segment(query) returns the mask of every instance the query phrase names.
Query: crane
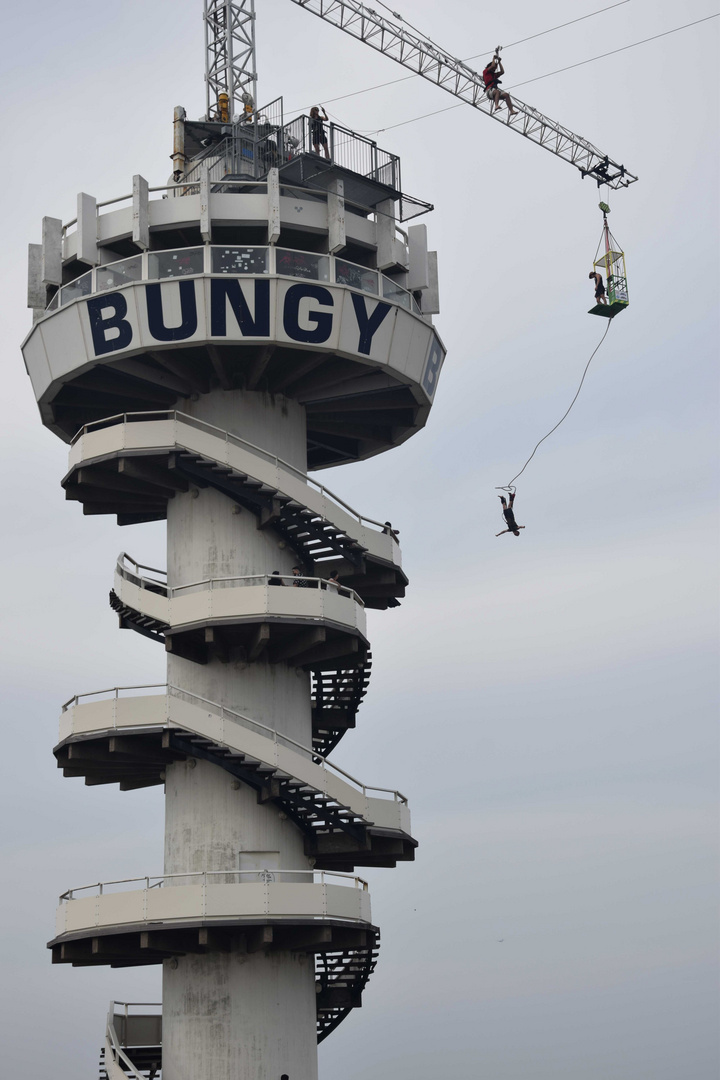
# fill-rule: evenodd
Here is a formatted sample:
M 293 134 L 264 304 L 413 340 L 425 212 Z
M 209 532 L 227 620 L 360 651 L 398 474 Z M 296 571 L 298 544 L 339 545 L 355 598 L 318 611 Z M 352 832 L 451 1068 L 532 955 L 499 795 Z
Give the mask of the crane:
M 591 143 L 512 95 L 516 114 L 501 115 L 492 111 L 482 76 L 462 61 L 441 50 L 437 45 L 398 25 L 357 0 L 291 0 L 298 5 L 394 60 L 405 68 L 440 87 L 467 104 L 509 127 L 579 169 L 583 178 L 589 176 L 596 180 L 598 187 L 605 185 L 616 190 L 627 187 L 638 178 Z M 396 18 L 402 19 L 397 12 L 392 12 Z
M 235 113 L 238 103 L 242 102 L 245 112 L 251 113 L 256 95 L 257 74 L 255 68 L 255 0 L 236 0 L 232 3 L 225 0 L 204 0 L 204 12 L 206 55 L 206 119 L 210 119 L 214 109 L 218 110 L 223 121 L 228 122 Z

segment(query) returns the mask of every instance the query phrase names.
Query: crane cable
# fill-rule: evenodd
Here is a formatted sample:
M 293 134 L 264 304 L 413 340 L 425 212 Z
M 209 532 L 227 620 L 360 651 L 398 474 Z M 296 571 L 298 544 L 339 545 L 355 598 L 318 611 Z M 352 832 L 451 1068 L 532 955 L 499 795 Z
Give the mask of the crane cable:
M 539 440 L 529 457 L 521 469 L 506 485 L 498 486 L 497 490 L 509 490 L 513 488 L 514 482 L 525 470 L 534 456 L 540 445 L 552 434 L 557 430 L 569 414 L 578 398 L 586 377 L 591 362 L 603 343 L 609 331 L 612 320 L 608 318 L 608 324 L 600 341 L 594 350 L 586 364 L 581 380 L 575 395 L 565 413 L 550 431 Z
M 596 61 L 672 34 L 720 16 L 720 12 L 681 26 L 597 56 L 512 85 L 508 89 L 513 90 L 520 86 L 523 86 Z M 459 103 L 395 124 L 379 129 L 365 132 L 367 134 L 374 135 L 419 121 L 423 119 L 462 107 L 464 102 Z
M 592 17 L 599 14 L 630 2 L 630 0 L 619 0 L 617 2 L 577 18 L 542 31 L 504 46 L 504 50 L 548 34 L 557 30 Z M 417 74 L 411 74 L 363 89 L 333 98 L 324 100 L 333 103 L 405 81 L 421 77 Z M 381 4 L 397 18 L 413 29 L 437 49 L 445 55 L 445 50 L 440 48 L 429 36 L 424 35 L 415 27 L 396 12 L 391 10 L 387 5 Z M 462 63 L 484 56 L 493 50 L 488 49 L 463 59 Z

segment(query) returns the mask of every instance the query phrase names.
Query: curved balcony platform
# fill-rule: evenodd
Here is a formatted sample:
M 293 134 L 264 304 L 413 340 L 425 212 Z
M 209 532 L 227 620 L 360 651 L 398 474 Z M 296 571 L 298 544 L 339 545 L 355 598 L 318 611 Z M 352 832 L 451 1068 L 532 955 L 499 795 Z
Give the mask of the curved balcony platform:
M 60 722 L 60 741 L 53 751 L 65 776 L 83 777 L 88 785 L 117 783 L 125 790 L 164 783 L 166 764 L 196 756 L 211 761 L 256 790 L 260 802 L 274 802 L 304 832 L 306 856 L 314 858 L 317 869 L 352 871 L 359 866 L 395 866 L 398 861 L 413 860 L 416 843 L 410 835 L 410 815 L 406 799 L 399 792 L 368 787 L 314 752 L 247 717 L 171 686 L 166 693 L 149 696 L 89 695 L 74 698 L 64 707 Z
M 56 935 L 48 944 L 54 962 L 74 965 L 123 967 L 158 964 L 174 956 L 230 949 L 240 942 L 247 952 L 298 951 L 315 955 L 318 1042 L 331 1033 L 353 1008 L 362 1005 L 362 993 L 376 965 L 380 934 L 371 921 L 370 898 L 365 881 L 332 874 L 279 871 L 225 872 L 154 877 L 106 883 L 69 891 L 61 896 L 56 918 Z M 126 890 L 121 887 L 135 884 L 143 887 Z
M 212 487 L 257 516 L 259 528 L 273 528 L 293 549 L 304 564 L 328 575 L 337 569 L 344 584 L 356 590 L 367 607 L 384 608 L 397 605 L 408 581 L 401 568 L 401 554 L 395 533 L 387 524 L 364 517 L 324 487 L 288 463 L 242 439 L 188 415 L 173 411 L 120 415 L 85 426 L 73 441 L 69 457 L 69 470 L 63 482 L 67 498 L 82 502 L 85 514 L 115 514 L 119 525 L 165 519 L 168 502 L 177 491 L 186 492 L 191 487 Z
M 135 258 L 139 272 L 100 267 L 70 285 L 64 302 L 37 322 L 23 344 L 23 354 L 45 425 L 69 442 L 80 425 L 113 413 L 171 407 L 185 398 L 217 388 L 259 390 L 288 396 L 306 405 L 308 466 L 315 469 L 370 457 L 406 440 L 426 423 L 446 352 L 434 328 L 415 310 L 412 295 L 372 270 L 331 257 L 293 249 L 202 248 L 153 252 Z M 263 251 L 264 267 L 241 265 L 247 251 Z
M 141 576 L 144 567 L 122 553 L 118 560 L 110 603 L 120 616 L 120 625 L 164 642 L 167 651 L 199 663 L 207 663 L 212 654 L 226 660 L 231 652 L 252 661 L 266 657 L 272 664 L 283 661 L 299 667 L 308 667 L 325 660 L 362 662 L 367 653 L 366 620 L 363 602 L 354 591 L 319 578 L 294 579 L 290 575 L 279 578 L 289 587 L 272 588 L 269 575 L 210 579 L 170 588 L 163 580 Z M 295 580 L 305 580 L 306 587 L 292 587 Z

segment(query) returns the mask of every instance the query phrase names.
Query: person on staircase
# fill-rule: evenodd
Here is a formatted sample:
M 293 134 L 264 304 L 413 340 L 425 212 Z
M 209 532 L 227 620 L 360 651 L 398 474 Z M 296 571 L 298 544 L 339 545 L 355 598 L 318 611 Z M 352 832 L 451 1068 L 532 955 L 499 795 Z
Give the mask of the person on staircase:
M 339 592 L 340 584 L 338 571 L 334 571 L 328 578 L 325 586 L 327 591 L 337 593 Z

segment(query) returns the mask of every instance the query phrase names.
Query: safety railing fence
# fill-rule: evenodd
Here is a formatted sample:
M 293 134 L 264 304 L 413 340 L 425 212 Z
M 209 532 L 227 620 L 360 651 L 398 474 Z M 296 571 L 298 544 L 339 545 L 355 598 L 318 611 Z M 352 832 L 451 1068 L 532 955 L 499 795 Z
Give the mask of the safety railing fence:
M 145 252 L 93 268 L 59 288 L 48 304 L 47 310 L 52 311 L 85 297 L 141 282 L 201 276 L 218 276 L 226 274 L 255 276 L 269 274 L 339 284 L 388 300 L 418 315 L 423 314 L 414 295 L 393 279 L 377 271 L 333 256 L 271 246 L 201 245 L 194 247 Z
M 112 1015 L 122 1017 L 126 1019 L 131 1018 L 134 1014 L 133 1010 L 142 1009 L 154 1009 L 159 1011 L 152 1015 L 161 1015 L 162 1007 L 162 1002 L 125 1002 L 114 1000 L 110 1002 L 108 1015 Z M 121 1012 L 117 1012 L 116 1006 L 120 1006 Z M 142 1015 L 148 1015 L 144 1011 Z
M 312 749 L 286 735 L 279 733 L 274 729 L 235 710 L 171 684 L 162 683 L 140 686 L 116 687 L 75 695 L 62 705 L 63 714 L 89 698 L 100 699 L 109 697 L 117 701 L 125 694 L 132 691 L 162 689 L 170 696 L 201 706 L 222 720 L 226 719 L 247 729 L 258 733 L 278 744 L 299 752 L 302 756 L 311 758 L 315 764 L 353 784 L 365 796 L 387 795 L 392 796 L 392 801 L 407 805 L 407 797 L 399 791 L 365 784 L 349 773 Z
M 248 870 L 224 870 L 152 875 L 94 883 L 69 889 L 59 895 L 59 902 L 67 902 L 76 899 L 76 894 L 87 893 L 98 896 L 125 891 L 134 891 L 115 887 L 140 884 L 146 890 L 164 887 L 165 883 L 178 883 L 185 881 L 205 887 L 216 879 L 221 878 L 222 884 L 233 883 L 226 880 L 231 879 L 239 884 L 256 883 L 270 884 L 290 878 L 299 878 L 301 883 L 326 885 L 329 879 L 362 891 L 368 891 L 368 882 L 358 876 L 333 871 L 308 869 L 304 870 L 294 870 L 277 868 Z
M 232 192 L 242 194 L 244 188 L 246 193 L 266 195 L 268 190 L 267 180 L 242 179 L 224 175 L 221 179 L 213 182 L 216 186 L 212 190 L 222 193 Z M 199 193 L 199 178 L 192 182 L 182 181 L 148 188 L 148 194 L 160 193 L 163 200 L 169 197 L 180 197 Z M 281 177 L 279 186 L 281 193 L 294 198 L 302 197 L 325 202 L 328 192 L 319 188 L 309 188 L 305 185 L 297 182 L 291 183 Z M 365 215 L 383 216 L 377 208 L 346 197 L 344 204 Z M 133 202 L 133 193 L 129 193 L 96 203 L 96 211 L 123 203 Z M 402 193 L 400 201 L 413 203 L 422 208 L 423 213 L 431 209 L 432 205 Z M 73 230 L 77 225 L 77 217 L 63 223 L 62 230 L 63 240 L 72 235 Z M 398 237 L 407 243 L 408 239 L 407 233 L 397 222 L 394 229 Z M 208 151 L 208 157 L 212 156 L 212 146 Z M 400 220 L 409 220 L 404 214 Z
M 338 166 L 391 188 L 396 191 L 400 191 L 400 158 L 378 147 L 378 143 L 331 121 L 321 123 L 330 161 Z M 313 154 L 319 152 L 325 158 L 324 145 L 318 137 L 320 132 L 310 115 L 303 114 L 284 126 L 284 144 L 290 148 L 290 159 L 300 153 Z
M 111 1001 L 108 1010 L 106 1030 L 106 1039 L 112 1056 L 129 1080 L 146 1080 L 145 1072 L 137 1071 L 126 1050 L 142 1044 L 143 1046 L 154 1045 L 160 1046 L 162 1037 L 162 1003 L 132 1003 Z M 152 1038 L 153 1042 L 148 1042 L 148 1035 Z M 149 1009 L 155 1010 L 148 1014 Z M 143 1012 L 137 1012 L 141 1008 Z
M 165 589 L 167 588 L 167 571 L 163 569 L 155 568 L 148 565 L 139 563 L 128 554 L 123 552 L 118 559 L 118 563 L 122 560 L 134 568 L 136 576 L 144 581 L 146 586 L 151 585 L 158 585 Z M 161 576 L 158 580 L 147 578 L 140 574 L 144 570 Z
M 247 575 L 205 579 L 170 587 L 164 582 L 141 575 L 137 569 L 142 566 L 124 552 L 118 557 L 116 570 L 121 577 L 142 589 L 162 594 L 171 599 L 181 594 L 186 594 L 194 590 L 210 590 L 249 585 L 281 585 L 287 587 L 309 588 L 332 592 L 352 600 L 361 607 L 365 606 L 361 597 L 352 589 L 325 578 L 306 575 L 268 574 Z M 126 559 L 137 570 L 133 571 L 126 563 Z
M 361 514 L 328 488 L 285 460 L 252 443 L 207 422 L 177 410 L 155 410 L 148 412 L 136 412 L 119 414 L 89 423 L 80 428 L 71 441 L 72 446 L 85 434 L 122 423 L 168 420 L 180 422 L 219 438 L 228 443 L 256 454 L 275 467 L 289 472 L 322 496 L 343 509 L 362 525 L 379 528 L 384 534 L 392 536 L 394 542 L 398 542 L 397 530 L 393 529 L 390 522 L 381 522 Z M 153 570 L 153 568 L 143 566 L 142 569 Z M 164 571 L 154 570 L 163 575 Z
M 258 110 L 250 123 L 242 121 L 223 127 L 229 133 L 191 160 L 184 174 L 185 193 L 195 192 L 206 168 L 211 183 L 224 183 L 229 177 L 251 177 L 259 180 L 265 178 L 270 169 L 278 167 L 292 150 L 292 146 L 283 144 L 283 133 L 284 123 L 282 98 L 280 97 Z M 172 194 L 178 194 L 176 187 Z

